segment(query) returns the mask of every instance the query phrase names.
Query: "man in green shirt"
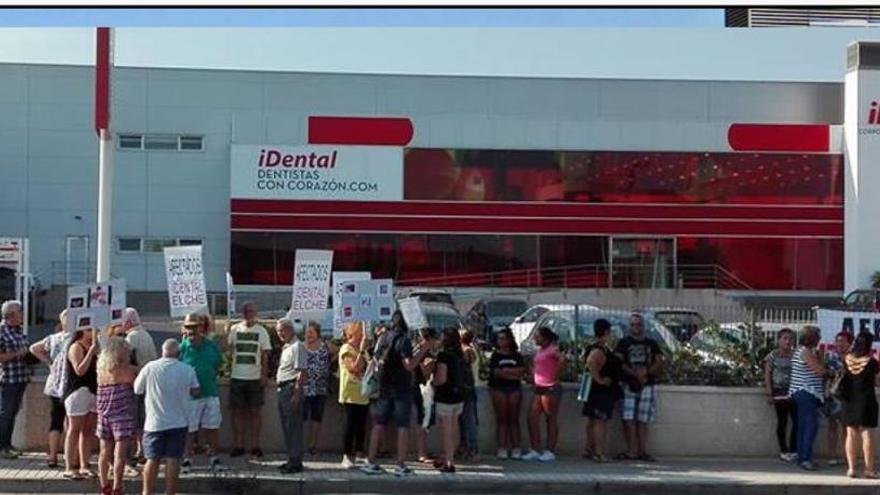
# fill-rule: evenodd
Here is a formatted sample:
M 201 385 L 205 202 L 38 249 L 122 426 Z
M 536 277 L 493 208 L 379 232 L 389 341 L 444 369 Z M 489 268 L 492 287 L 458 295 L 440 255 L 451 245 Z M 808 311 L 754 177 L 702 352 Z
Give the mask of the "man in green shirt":
M 207 315 L 187 314 L 183 324 L 183 341 L 180 346 L 179 357 L 181 361 L 193 367 L 200 386 L 200 394 L 192 399 L 189 420 L 189 454 L 195 455 L 192 449 L 195 434 L 201 431 L 200 438 L 205 442 L 205 451 L 210 460 L 210 469 L 215 471 L 225 469 L 216 454 L 218 443 L 218 433 L 222 420 L 218 389 L 218 375 L 223 363 L 223 356 L 220 347 L 213 341 L 206 338 L 210 325 L 210 320 Z M 192 460 L 187 456 L 181 465 L 183 474 L 190 472 L 192 468 Z

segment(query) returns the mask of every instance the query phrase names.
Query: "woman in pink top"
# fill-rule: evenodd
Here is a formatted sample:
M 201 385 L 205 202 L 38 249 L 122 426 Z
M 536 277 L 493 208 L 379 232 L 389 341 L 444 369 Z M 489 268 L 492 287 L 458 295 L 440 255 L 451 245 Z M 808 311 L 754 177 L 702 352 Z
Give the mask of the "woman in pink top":
M 558 413 L 562 391 L 559 380 L 559 376 L 563 362 L 563 358 L 556 344 L 558 336 L 548 328 L 542 327 L 537 330 L 534 340 L 539 349 L 534 358 L 533 366 L 534 374 L 534 394 L 528 417 L 528 426 L 531 446 L 531 450 L 523 456 L 523 460 L 548 462 L 555 461 L 555 451 L 558 438 Z M 540 454 L 541 446 L 540 415 L 546 416 L 547 438 L 546 448 Z

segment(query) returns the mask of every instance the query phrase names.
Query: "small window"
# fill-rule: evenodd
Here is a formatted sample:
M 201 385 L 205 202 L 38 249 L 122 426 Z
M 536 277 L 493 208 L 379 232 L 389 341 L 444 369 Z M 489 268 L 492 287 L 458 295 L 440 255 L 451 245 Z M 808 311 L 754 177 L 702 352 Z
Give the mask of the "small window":
M 139 134 L 120 134 L 118 137 L 118 145 L 120 149 L 142 149 L 143 136 Z
M 151 150 L 178 150 L 178 136 L 172 135 L 146 135 L 144 141 L 144 149 Z
M 199 239 L 179 239 L 179 246 L 200 246 L 203 242 Z
M 162 253 L 165 247 L 172 247 L 177 245 L 176 239 L 169 239 L 156 238 L 152 239 L 143 239 L 143 251 L 149 253 Z
M 141 250 L 141 238 L 118 238 L 118 248 L 119 252 L 124 252 L 128 253 L 133 252 L 139 253 Z
M 180 150 L 186 150 L 201 151 L 203 148 L 203 137 L 199 136 L 180 136 Z

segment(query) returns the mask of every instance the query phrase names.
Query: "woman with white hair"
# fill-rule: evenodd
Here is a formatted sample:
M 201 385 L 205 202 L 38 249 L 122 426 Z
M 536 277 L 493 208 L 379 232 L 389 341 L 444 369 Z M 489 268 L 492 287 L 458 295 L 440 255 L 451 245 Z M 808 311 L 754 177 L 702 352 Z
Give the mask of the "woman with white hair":
M 102 494 L 122 494 L 124 485 L 125 462 L 129 443 L 138 428 L 135 421 L 136 406 L 133 385 L 137 372 L 135 367 L 130 364 L 131 349 L 122 337 L 110 337 L 107 342 L 98 359 L 97 369 L 97 405 L 98 417 L 96 434 L 100 440 L 99 477 Z M 113 459 L 113 481 L 111 486 L 109 482 L 109 470 L 111 458 Z

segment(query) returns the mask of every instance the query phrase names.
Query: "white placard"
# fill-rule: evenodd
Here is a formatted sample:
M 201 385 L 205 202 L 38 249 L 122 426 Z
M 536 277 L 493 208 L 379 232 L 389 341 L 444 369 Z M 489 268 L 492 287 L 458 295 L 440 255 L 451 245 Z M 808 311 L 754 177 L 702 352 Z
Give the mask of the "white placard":
M 236 295 L 233 278 L 229 272 L 226 273 L 227 295 L 227 317 L 229 318 L 235 313 L 236 309 Z
M 297 249 L 295 255 L 295 261 L 293 277 L 293 289 L 290 314 L 296 315 L 316 311 L 324 311 L 328 309 L 328 303 L 332 265 L 333 251 L 327 250 L 319 250 Z
M 407 297 L 397 301 L 398 306 L 409 329 L 414 330 L 418 330 L 429 326 L 428 322 L 420 303 L 419 299 L 415 297 Z
M 369 146 L 316 146 L 232 145 L 230 163 L 230 193 L 232 198 L 253 199 L 334 200 L 383 201 L 401 201 L 403 197 L 403 149 L 399 147 Z
M 341 308 L 341 320 L 345 323 L 352 321 L 389 321 L 395 308 L 395 303 L 393 295 L 393 279 L 378 279 L 376 280 L 350 281 L 342 283 Z
M 108 282 L 69 287 L 67 292 L 68 328 L 74 329 L 91 328 L 103 328 L 112 323 L 117 323 L 121 322 L 126 303 L 126 284 L 124 279 L 115 279 Z
M 835 343 L 835 338 L 838 333 L 844 330 L 849 331 L 854 337 L 865 330 L 875 336 L 874 349 L 880 349 L 880 312 L 862 312 L 826 309 L 818 309 L 817 314 L 818 325 L 821 330 L 820 347 L 833 350 Z
M 340 338 L 345 324 L 342 320 L 342 307 L 341 302 L 343 286 L 343 282 L 352 281 L 371 280 L 371 272 L 332 272 L 333 301 L 332 307 L 333 317 L 333 334 L 335 338 Z
M 22 241 L 18 238 L 0 238 L 0 264 L 6 264 L 17 265 L 22 258 Z
M 189 313 L 203 313 L 208 311 L 208 305 L 202 259 L 202 246 L 164 247 L 164 252 L 170 312 L 172 317 L 181 317 Z

